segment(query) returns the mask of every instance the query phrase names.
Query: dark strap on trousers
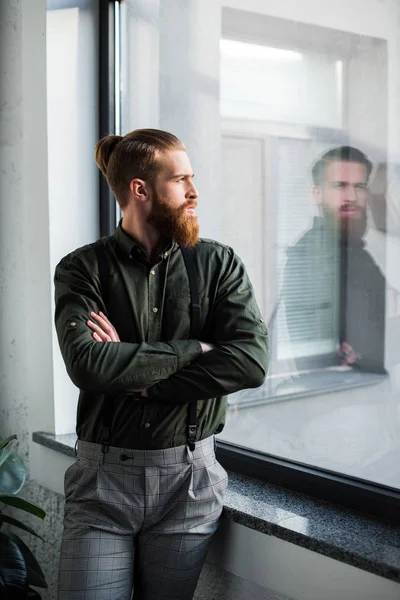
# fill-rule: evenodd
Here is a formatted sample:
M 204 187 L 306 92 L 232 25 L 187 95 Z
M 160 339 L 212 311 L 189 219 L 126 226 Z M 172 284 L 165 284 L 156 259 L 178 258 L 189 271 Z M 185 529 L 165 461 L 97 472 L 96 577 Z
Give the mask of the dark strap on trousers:
M 200 312 L 201 308 L 199 294 L 197 274 L 194 256 L 195 252 L 195 247 L 186 247 L 180 246 L 188 275 L 191 295 L 191 317 L 190 338 L 200 340 Z M 194 451 L 195 447 L 195 442 L 197 431 L 197 402 L 188 402 L 188 444 L 191 451 Z
M 108 278 L 110 270 L 109 267 L 109 261 L 105 248 L 102 244 L 96 243 L 91 245 L 96 254 L 98 266 L 101 294 L 107 312 L 109 296 L 109 291 Z M 111 426 L 114 407 L 113 397 L 111 395 L 105 397 L 105 405 L 102 416 L 102 445 L 103 453 L 105 453 L 110 442 Z

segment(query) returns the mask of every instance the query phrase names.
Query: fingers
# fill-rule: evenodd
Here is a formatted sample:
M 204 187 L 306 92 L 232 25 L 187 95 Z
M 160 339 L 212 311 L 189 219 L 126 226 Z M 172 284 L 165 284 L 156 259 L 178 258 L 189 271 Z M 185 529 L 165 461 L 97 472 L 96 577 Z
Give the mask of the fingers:
M 350 344 L 344 341 L 340 347 L 339 351 L 339 355 L 344 357 L 342 363 L 343 366 L 351 366 L 356 364 L 361 357 L 361 355 L 357 352 L 354 349 Z
M 88 320 L 86 323 L 87 325 L 93 332 L 92 336 L 95 341 L 102 342 L 107 342 L 112 341 L 110 336 L 104 331 L 103 331 L 101 327 L 92 321 Z
M 110 341 L 112 340 L 106 339 L 102 339 L 102 338 L 98 333 L 94 332 L 92 335 L 93 339 L 98 342 Z M 104 334 L 104 338 L 109 337 Z
M 90 314 L 93 320 L 88 320 L 86 323 L 89 328 L 94 332 L 92 335 L 93 339 L 98 342 L 119 342 L 120 340 L 118 335 L 115 329 L 105 315 L 101 312 L 97 313 L 91 312 Z
M 88 321 L 87 325 L 93 330 L 101 337 L 101 341 L 108 341 L 119 342 L 120 340 L 117 331 L 109 320 L 104 314 L 103 312 L 96 313 L 92 311 L 90 315 L 93 321 Z M 106 334 L 106 339 L 103 334 Z
M 113 328 L 112 324 L 107 317 L 102 311 L 98 311 L 100 312 L 98 314 L 94 313 L 90 313 L 103 320 L 109 326 Z

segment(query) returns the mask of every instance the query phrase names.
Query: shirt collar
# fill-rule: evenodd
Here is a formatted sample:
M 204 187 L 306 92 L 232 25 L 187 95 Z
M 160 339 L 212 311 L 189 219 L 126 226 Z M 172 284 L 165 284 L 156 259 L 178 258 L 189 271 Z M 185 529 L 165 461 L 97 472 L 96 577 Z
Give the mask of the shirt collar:
M 143 247 L 133 238 L 123 230 L 122 225 L 122 219 L 121 219 L 114 234 L 117 244 L 125 255 L 132 259 L 135 258 L 147 260 L 147 254 Z M 171 241 L 160 255 L 160 259 L 165 259 L 180 246 L 175 241 Z

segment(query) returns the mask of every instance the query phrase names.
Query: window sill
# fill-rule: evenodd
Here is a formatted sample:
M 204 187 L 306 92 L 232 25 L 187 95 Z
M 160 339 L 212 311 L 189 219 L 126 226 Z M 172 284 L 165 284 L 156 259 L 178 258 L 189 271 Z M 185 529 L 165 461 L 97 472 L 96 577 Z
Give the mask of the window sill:
M 311 370 L 268 376 L 264 384 L 259 388 L 243 390 L 229 396 L 229 405 L 238 408 L 247 408 L 287 400 L 314 396 L 327 393 L 331 393 L 378 384 L 387 379 L 388 375 L 360 371 L 347 366 L 332 366 Z
M 233 473 L 229 473 L 230 479 L 229 487 L 225 497 L 224 516 L 228 519 L 256 531 L 270 535 L 349 565 L 396 582 L 400 582 L 400 527 L 384 523 L 355 511 L 350 510 L 263 482 Z M 55 435 L 36 431 L 32 436 L 35 443 L 73 458 L 76 434 Z

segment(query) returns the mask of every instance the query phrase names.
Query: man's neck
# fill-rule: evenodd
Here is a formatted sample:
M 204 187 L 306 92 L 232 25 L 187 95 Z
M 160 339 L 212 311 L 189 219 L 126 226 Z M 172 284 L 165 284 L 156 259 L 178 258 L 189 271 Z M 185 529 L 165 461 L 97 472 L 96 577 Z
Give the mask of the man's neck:
M 150 224 L 138 218 L 131 218 L 124 214 L 122 221 L 122 229 L 139 244 L 145 251 L 149 261 L 152 265 L 158 262 L 160 254 L 164 249 L 168 241 L 163 237 L 159 231 Z

